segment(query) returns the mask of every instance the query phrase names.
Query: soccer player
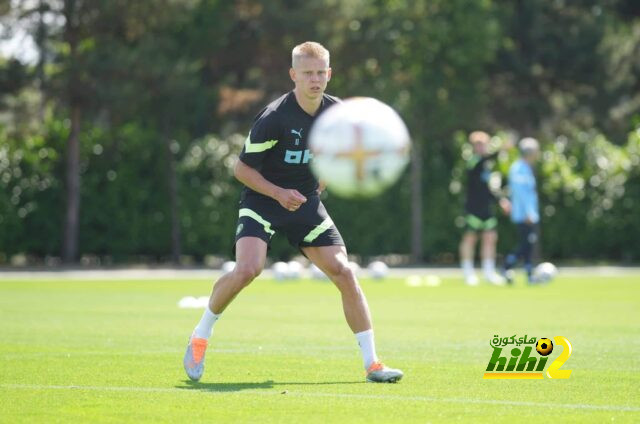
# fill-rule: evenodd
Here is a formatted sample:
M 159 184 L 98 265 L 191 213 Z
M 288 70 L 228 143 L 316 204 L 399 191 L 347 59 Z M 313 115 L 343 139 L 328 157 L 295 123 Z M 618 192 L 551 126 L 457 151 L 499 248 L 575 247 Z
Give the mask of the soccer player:
M 481 238 L 481 248 L 482 266 L 486 280 L 493 284 L 500 285 L 504 284 L 504 279 L 495 270 L 496 247 L 498 235 L 496 230 L 497 220 L 492 210 L 492 206 L 496 199 L 489 186 L 489 178 L 494 161 L 499 152 L 488 154 L 489 136 L 485 131 L 474 131 L 469 136 L 469 141 L 473 149 L 473 154 L 467 162 L 467 184 L 465 208 L 466 212 L 465 220 L 466 228 L 459 247 L 461 264 L 466 284 L 476 286 L 479 282 L 474 270 L 474 252 L 479 233 Z M 504 212 L 508 214 L 509 206 L 509 201 L 505 198 L 501 198 L 498 202 Z M 505 143 L 504 147 L 508 147 Z
M 509 169 L 509 184 L 511 195 L 511 220 L 518 227 L 519 243 L 515 251 L 507 255 L 505 262 L 505 276 L 508 282 L 512 284 L 514 276 L 512 268 L 516 265 L 519 259 L 523 260 L 529 283 L 536 283 L 533 273 L 532 254 L 538 239 L 537 226 L 539 221 L 538 200 L 535 175 L 533 171 L 533 167 L 540 155 L 539 142 L 533 138 L 525 138 L 520 141 L 519 146 L 521 156 Z
M 310 170 L 309 161 L 313 158 L 307 146 L 307 139 L 312 123 L 321 112 L 337 102 L 337 98 L 324 93 L 331 76 L 328 51 L 317 42 L 304 42 L 292 50 L 292 64 L 289 74 L 295 88 L 269 104 L 257 115 L 234 170 L 235 177 L 246 186 L 242 190 L 235 241 L 236 266 L 234 270 L 220 277 L 214 285 L 208 306 L 190 338 L 184 358 L 184 367 L 191 380 L 199 380 L 203 374 L 206 348 L 215 323 L 234 298 L 262 272 L 271 238 L 277 232 L 284 234 L 292 245 L 298 248 L 331 279 L 341 293 L 344 315 L 359 344 L 366 372 L 366 382 L 396 382 L 403 377 L 402 371 L 386 367 L 377 357 L 369 308 L 365 297 L 354 273 L 348 264 L 347 252 L 342 238 L 319 198 L 320 186 Z

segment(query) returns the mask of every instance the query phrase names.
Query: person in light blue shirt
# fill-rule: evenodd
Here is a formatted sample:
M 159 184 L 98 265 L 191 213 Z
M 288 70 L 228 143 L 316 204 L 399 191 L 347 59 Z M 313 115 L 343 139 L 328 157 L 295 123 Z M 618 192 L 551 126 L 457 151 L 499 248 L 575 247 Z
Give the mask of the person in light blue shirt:
M 520 141 L 519 146 L 521 157 L 511 165 L 509 172 L 509 184 L 511 196 L 511 220 L 517 226 L 519 237 L 519 243 L 516 249 L 506 256 L 505 263 L 505 277 L 509 283 L 513 283 L 513 267 L 517 265 L 519 259 L 523 260 L 529 283 L 534 283 L 532 257 L 534 247 L 538 240 L 537 229 L 539 221 L 539 210 L 536 179 L 532 168 L 540 156 L 539 142 L 533 138 L 525 138 Z

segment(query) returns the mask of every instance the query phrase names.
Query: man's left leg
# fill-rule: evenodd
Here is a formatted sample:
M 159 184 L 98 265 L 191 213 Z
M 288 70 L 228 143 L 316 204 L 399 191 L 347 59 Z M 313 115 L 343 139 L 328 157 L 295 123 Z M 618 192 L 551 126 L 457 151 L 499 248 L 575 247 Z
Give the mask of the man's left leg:
M 505 283 L 504 278 L 496 273 L 495 268 L 496 247 L 498 235 L 496 229 L 490 229 L 483 231 L 482 236 L 481 248 L 482 264 L 485 278 L 491 283 L 497 285 L 502 285 Z
M 528 283 L 539 283 L 533 275 L 533 262 L 532 260 L 534 248 L 538 240 L 537 227 L 535 224 L 522 224 L 523 240 L 524 238 L 523 245 L 522 254 L 524 262 L 524 266 L 528 279 Z
M 354 333 L 360 347 L 365 368 L 367 372 L 367 381 L 374 382 L 398 382 L 403 376 L 402 371 L 384 366 L 377 358 L 369 308 L 366 299 L 353 270 L 349 267 L 347 254 L 345 246 L 333 245 L 331 246 L 314 246 L 301 248 L 305 255 L 332 280 L 341 293 L 344 313 L 349 326 Z

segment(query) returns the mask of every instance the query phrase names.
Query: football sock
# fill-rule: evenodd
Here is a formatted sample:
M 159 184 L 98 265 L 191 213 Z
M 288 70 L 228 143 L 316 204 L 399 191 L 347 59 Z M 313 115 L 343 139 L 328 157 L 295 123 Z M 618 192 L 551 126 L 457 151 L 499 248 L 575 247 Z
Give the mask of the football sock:
M 489 259 L 483 259 L 483 269 L 485 276 L 490 277 L 491 277 L 496 274 L 495 273 L 495 259 L 491 258 Z
M 363 359 L 365 370 L 369 368 L 373 363 L 378 361 L 375 349 L 374 334 L 372 328 L 355 334 L 357 340 L 360 347 Z
M 465 277 L 470 276 L 474 274 L 474 265 L 472 260 L 467 260 L 467 259 L 461 261 L 461 266 L 463 270 Z
M 198 324 L 194 330 L 194 336 L 198 338 L 202 338 L 207 339 L 211 336 L 212 332 L 213 326 L 218 319 L 222 314 L 217 314 L 212 313 L 207 305 L 203 314 Z

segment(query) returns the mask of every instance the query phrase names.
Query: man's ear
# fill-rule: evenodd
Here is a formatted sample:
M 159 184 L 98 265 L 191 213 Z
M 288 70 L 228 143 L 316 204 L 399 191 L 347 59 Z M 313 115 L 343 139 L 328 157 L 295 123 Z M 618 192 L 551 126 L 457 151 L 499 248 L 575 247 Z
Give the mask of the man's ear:
M 329 67 L 327 71 L 327 81 L 330 81 L 332 74 L 332 69 Z
M 292 68 L 289 69 L 289 74 L 292 81 L 295 82 L 296 80 L 296 74 L 294 69 Z

